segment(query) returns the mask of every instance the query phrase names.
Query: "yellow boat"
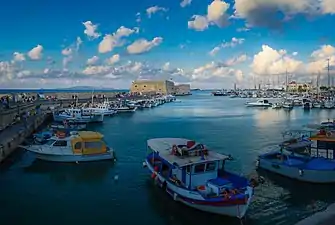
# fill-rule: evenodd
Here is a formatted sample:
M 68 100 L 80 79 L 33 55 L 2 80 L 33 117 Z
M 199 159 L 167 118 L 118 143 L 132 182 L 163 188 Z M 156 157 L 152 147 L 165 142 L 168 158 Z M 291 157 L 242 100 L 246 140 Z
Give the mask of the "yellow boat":
M 31 152 L 35 154 L 38 159 L 49 161 L 60 162 L 75 162 L 90 161 L 111 160 L 115 160 L 115 154 L 114 150 L 108 147 L 104 141 L 101 133 L 90 131 L 81 131 L 77 132 L 70 132 L 68 136 L 64 132 L 60 132 L 50 138 L 44 145 L 39 145 L 21 146 Z

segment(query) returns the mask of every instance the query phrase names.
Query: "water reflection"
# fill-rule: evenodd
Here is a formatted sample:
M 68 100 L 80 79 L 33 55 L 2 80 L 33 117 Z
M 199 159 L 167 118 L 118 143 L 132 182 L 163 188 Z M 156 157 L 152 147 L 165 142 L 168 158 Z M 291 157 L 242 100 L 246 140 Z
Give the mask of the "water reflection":
M 110 161 L 82 163 L 78 164 L 59 163 L 55 163 L 47 162 L 39 160 L 35 160 L 31 165 L 23 169 L 25 173 L 31 173 L 35 174 L 48 176 L 51 180 L 59 184 L 64 184 L 73 182 L 78 184 L 83 183 L 99 183 L 104 180 L 108 173 L 111 168 L 113 167 L 114 163 Z

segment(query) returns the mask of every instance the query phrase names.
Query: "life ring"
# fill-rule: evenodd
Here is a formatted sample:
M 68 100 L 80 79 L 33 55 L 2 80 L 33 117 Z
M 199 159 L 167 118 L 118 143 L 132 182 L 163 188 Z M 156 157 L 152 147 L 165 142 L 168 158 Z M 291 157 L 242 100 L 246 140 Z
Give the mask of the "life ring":
M 327 137 L 331 137 L 332 135 L 332 134 L 329 130 L 326 134 Z
M 196 188 L 201 191 L 205 191 L 206 189 L 205 185 L 201 185 Z

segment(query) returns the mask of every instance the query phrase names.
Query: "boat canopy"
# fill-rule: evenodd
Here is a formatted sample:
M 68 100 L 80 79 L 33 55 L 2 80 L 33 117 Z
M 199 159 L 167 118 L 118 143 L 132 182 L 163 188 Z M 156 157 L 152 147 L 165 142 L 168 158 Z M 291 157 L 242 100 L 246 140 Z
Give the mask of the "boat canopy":
M 103 135 L 97 132 L 87 131 L 78 131 L 78 136 L 74 137 L 71 141 L 72 148 L 74 153 L 79 154 L 85 154 L 83 155 L 104 153 L 107 151 L 107 147 L 103 140 L 102 142 Z
M 230 158 L 229 156 L 212 151 L 207 150 L 204 145 L 191 140 L 179 138 L 156 138 L 154 139 L 149 139 L 147 142 L 148 147 L 162 158 L 171 164 L 180 167 L 200 163 L 216 161 L 225 160 Z M 187 153 L 185 154 L 176 155 L 172 153 L 174 147 L 175 147 L 182 152 Z M 198 153 L 206 151 L 206 154 L 202 153 L 204 155 L 192 154 L 193 153 Z

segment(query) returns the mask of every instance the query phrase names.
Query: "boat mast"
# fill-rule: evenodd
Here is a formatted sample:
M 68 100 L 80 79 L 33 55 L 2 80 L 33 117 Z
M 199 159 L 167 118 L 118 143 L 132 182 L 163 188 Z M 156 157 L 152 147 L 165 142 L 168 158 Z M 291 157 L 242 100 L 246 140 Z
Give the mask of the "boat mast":
M 319 99 L 319 82 L 320 74 L 320 70 L 317 75 L 317 99 Z

